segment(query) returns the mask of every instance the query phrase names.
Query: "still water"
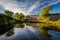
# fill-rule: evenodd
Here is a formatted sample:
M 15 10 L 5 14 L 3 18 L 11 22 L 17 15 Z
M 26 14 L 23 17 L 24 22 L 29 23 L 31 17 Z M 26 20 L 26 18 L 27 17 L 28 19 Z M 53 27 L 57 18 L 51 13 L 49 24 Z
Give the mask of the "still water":
M 13 27 L 12 29 L 9 30 L 10 30 L 4 33 L 5 33 L 0 35 L 0 40 L 60 40 L 60 32 L 57 31 L 54 31 L 54 30 L 48 30 L 48 32 L 47 32 L 49 35 L 52 35 L 50 37 L 48 36 L 48 37 L 46 37 L 43 35 L 40 34 L 41 32 L 40 33 L 37 27 L 33 27 L 35 24 L 34 25 L 32 24 L 32 25 L 27 25 L 27 24 L 19 25 L 19 26 L 17 26 L 18 24 Z M 19 26 L 22 26 L 22 27 L 19 27 Z M 45 35 L 47 35 L 46 33 Z M 33 26 L 32 25 L 33 25 Z M 10 27 L 10 26 L 9 27 Z M 2 32 L 3 32 L 3 31 Z M 43 34 L 43 33 L 42 34 Z

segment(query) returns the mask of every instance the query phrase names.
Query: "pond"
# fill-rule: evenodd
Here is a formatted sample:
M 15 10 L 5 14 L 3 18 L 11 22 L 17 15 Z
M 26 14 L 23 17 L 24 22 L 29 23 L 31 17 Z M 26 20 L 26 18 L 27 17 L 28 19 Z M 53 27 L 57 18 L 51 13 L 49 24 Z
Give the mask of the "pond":
M 39 29 L 37 28 L 38 25 L 37 25 L 37 23 L 34 24 L 33 23 L 29 24 L 28 23 L 26 24 L 26 23 L 23 23 L 23 24 L 15 24 L 14 26 L 12 26 L 12 28 L 10 28 L 11 26 L 9 25 L 8 27 L 9 27 L 7 30 L 9 31 L 5 31 L 5 32 L 1 30 L 5 30 L 5 29 L 2 29 L 0 28 L 0 40 L 60 40 L 60 32 L 59 31 L 54 31 L 54 30 L 48 30 L 46 34 L 44 34 L 45 32 L 41 34 L 41 32 L 39 31 Z M 44 34 L 43 36 L 42 34 Z M 46 35 L 48 36 L 46 37 Z M 49 33 L 47 34 L 47 33 Z M 10 30 L 9 29 L 10 29 Z M 4 33 L 3 32 L 4 32 Z

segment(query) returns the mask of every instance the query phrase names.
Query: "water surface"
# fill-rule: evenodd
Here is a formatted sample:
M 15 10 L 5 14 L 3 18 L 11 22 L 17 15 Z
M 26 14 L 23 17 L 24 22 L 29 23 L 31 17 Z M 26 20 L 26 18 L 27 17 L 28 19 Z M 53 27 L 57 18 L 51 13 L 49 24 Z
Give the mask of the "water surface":
M 48 30 L 48 32 L 47 33 L 52 36 L 44 37 L 46 36 L 39 34 L 41 33 L 38 29 L 37 27 L 32 27 L 35 25 L 31 24 L 33 25 L 22 24 L 25 26 L 22 28 L 17 26 L 17 27 L 14 26 L 11 30 L 4 33 L 5 34 L 0 35 L 0 40 L 60 40 L 60 32 L 52 30 Z M 21 24 L 20 26 L 22 26 Z M 47 35 L 46 33 L 45 35 Z

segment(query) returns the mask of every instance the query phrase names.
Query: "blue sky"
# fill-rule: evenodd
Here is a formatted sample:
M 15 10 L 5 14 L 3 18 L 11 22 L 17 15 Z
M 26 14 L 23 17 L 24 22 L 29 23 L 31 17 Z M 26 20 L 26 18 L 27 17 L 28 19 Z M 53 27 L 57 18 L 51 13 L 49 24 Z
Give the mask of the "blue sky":
M 31 14 L 38 14 L 43 6 L 49 5 L 53 7 L 52 8 L 49 12 L 50 13 L 59 13 L 60 9 L 60 0 L 0 0 L 0 12 L 3 12 L 4 10 L 8 10 L 12 11 L 16 13 L 17 12 L 22 13 L 26 15 Z

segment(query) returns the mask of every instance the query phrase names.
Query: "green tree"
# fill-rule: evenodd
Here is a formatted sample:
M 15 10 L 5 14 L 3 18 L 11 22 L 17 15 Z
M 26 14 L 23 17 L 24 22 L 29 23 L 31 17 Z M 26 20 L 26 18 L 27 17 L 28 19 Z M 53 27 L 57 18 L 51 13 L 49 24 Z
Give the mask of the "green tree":
M 25 16 L 23 13 L 18 14 L 20 13 L 16 13 L 13 17 L 14 19 L 19 20 L 24 20 Z
M 19 20 L 19 13 L 15 13 L 17 14 L 14 14 L 13 18 L 17 20 Z
M 20 13 L 20 19 L 24 19 L 25 17 L 26 16 L 22 13 Z
M 52 7 L 53 6 L 44 6 L 41 10 L 41 12 L 39 14 L 40 17 L 43 16 L 47 15 L 49 11 Z
M 6 13 L 4 14 L 10 17 L 12 17 L 14 13 L 14 12 L 7 10 L 3 11 Z

